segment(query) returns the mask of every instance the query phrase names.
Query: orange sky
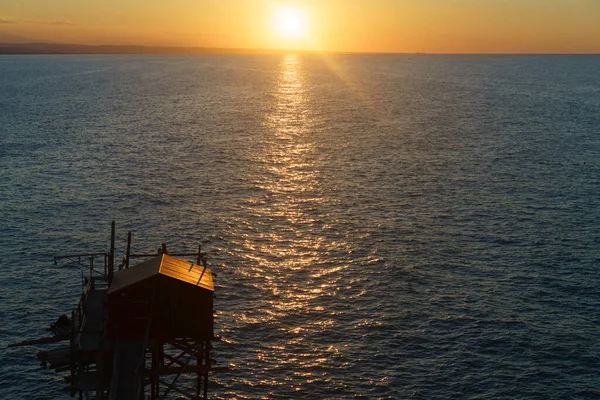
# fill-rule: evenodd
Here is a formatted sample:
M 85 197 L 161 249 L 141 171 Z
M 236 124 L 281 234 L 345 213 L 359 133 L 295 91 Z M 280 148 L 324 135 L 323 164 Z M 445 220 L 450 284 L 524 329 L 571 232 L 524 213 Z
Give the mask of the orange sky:
M 600 0 L 289 0 L 3 0 L 0 4 L 0 31 L 44 41 L 92 44 L 129 44 L 253 48 L 277 48 L 364 52 L 482 53 L 600 53 Z M 280 6 L 291 3 L 301 10 L 307 21 L 306 38 L 286 38 L 275 29 L 274 15 Z

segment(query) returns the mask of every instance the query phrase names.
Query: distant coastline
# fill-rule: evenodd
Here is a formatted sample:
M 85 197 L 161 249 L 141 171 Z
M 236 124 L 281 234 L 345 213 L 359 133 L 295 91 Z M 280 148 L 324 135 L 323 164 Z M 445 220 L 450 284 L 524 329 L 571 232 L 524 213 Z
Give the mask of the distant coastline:
M 0 55 L 103 55 L 137 55 L 189 55 L 212 54 L 280 54 L 285 53 L 314 54 L 367 54 L 374 55 L 378 54 L 385 55 L 401 54 L 422 56 L 431 54 L 444 55 L 457 55 L 448 53 L 426 53 L 422 52 L 410 53 L 378 52 L 319 51 L 311 50 L 277 49 L 222 48 L 208 47 L 151 46 L 147 45 L 93 45 L 37 42 L 22 42 L 14 43 L 10 42 L 4 43 L 0 42 Z M 479 53 L 458 53 L 464 55 L 599 55 L 597 53 Z
M 123 45 L 93 45 L 71 44 L 41 43 L 0 43 L 0 54 L 265 54 L 273 54 L 282 52 L 284 50 L 254 49 L 230 48 L 179 47 L 165 46 Z
M 130 45 L 92 45 L 76 44 L 33 42 L 5 43 L 0 42 L 0 55 L 74 55 L 78 54 L 85 55 L 107 55 L 111 54 L 116 55 L 137 55 L 189 55 L 212 54 L 280 54 L 284 53 L 317 54 L 388 54 L 390 53 L 362 53 L 338 51 L 325 51 L 282 49 L 260 49 L 238 48 L 194 47 L 162 46 Z

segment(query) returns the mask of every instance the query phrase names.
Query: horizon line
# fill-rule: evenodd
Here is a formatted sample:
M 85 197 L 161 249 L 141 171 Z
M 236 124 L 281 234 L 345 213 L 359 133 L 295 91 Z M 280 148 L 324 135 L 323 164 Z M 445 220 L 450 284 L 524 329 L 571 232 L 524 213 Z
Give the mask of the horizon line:
M 288 53 L 358 55 L 600 55 L 600 53 L 576 52 L 571 53 L 563 52 L 465 52 L 458 53 L 446 52 L 405 52 L 383 51 L 349 51 L 327 50 L 291 49 L 263 48 L 214 47 L 194 46 L 154 45 L 132 44 L 86 44 L 42 42 L 34 41 L 18 43 L 0 42 L 0 55 L 51 55 L 102 54 L 161 55 L 190 55 L 213 54 L 267 54 Z M 113 49 L 122 51 L 101 51 Z

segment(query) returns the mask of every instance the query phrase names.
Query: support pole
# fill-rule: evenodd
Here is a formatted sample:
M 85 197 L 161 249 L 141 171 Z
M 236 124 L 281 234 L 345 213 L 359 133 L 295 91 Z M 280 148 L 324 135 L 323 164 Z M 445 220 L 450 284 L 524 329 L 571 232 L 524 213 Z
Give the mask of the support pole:
M 202 391 L 202 381 L 203 375 L 202 377 L 201 369 L 203 361 L 203 346 L 201 341 L 200 347 L 200 351 L 197 353 L 196 358 L 197 358 L 196 363 L 198 370 L 196 373 L 196 397 L 199 398 Z
M 159 365 L 158 360 L 159 346 L 158 342 L 151 350 L 151 360 L 150 383 L 150 400 L 156 400 L 158 396 L 158 393 L 156 385 L 158 380 L 158 371 Z
M 197 260 L 196 264 L 200 266 L 203 258 L 201 246 L 200 244 L 198 247 L 198 253 Z
M 94 267 L 94 258 L 92 255 L 90 258 L 90 278 L 91 288 L 94 289 L 94 282 L 92 278 L 93 277 Z
M 115 221 L 112 221 L 111 226 L 111 244 L 109 258 L 109 269 L 108 278 L 109 284 L 111 283 L 114 275 L 114 266 L 115 244 Z
M 210 340 L 207 340 L 204 344 L 205 355 L 205 359 L 203 375 L 203 385 L 204 383 L 203 392 L 203 399 L 207 400 L 208 398 L 208 372 L 211 365 L 210 353 L 210 349 L 211 345 Z
M 129 263 L 131 247 L 132 236 L 132 232 L 130 231 L 129 230 L 128 235 L 127 244 L 125 260 L 124 264 L 124 268 L 129 268 Z

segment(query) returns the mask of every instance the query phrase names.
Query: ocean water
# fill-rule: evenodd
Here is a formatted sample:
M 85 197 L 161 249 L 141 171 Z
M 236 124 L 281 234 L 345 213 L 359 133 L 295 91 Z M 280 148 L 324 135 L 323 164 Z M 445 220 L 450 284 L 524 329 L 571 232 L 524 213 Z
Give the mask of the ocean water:
M 41 369 L 35 357 L 41 346 L 6 348 L 7 344 L 46 335 L 43 329 L 78 302 L 81 272 L 77 266 L 51 263 L 55 254 L 108 250 L 111 219 L 117 222 L 117 250 L 122 254 L 128 229 L 134 232 L 134 251 L 153 251 L 165 241 L 171 251 L 193 251 L 201 242 L 216 275 L 216 330 L 224 339 L 215 345 L 214 357 L 231 372 L 211 376 L 209 394 L 215 399 L 595 399 L 600 398 L 600 56 L 435 56 L 339 55 L 326 57 L 289 54 L 285 55 L 127 56 L 0 56 L 0 399 L 67 399 L 60 374 Z

